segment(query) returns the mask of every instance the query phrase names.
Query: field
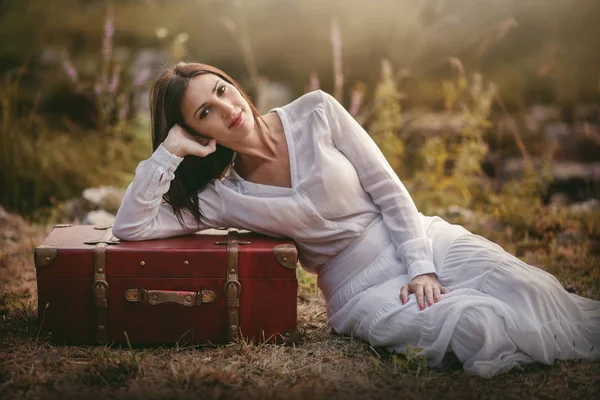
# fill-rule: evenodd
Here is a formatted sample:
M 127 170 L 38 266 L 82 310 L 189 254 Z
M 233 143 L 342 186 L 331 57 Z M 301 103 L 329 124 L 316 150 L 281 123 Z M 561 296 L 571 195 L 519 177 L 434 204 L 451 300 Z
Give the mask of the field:
M 426 398 L 503 398 L 593 399 L 600 389 L 600 362 L 559 361 L 550 366 L 535 365 L 524 370 L 515 370 L 490 380 L 466 375 L 457 360 L 449 357 L 441 369 L 427 368 L 422 359 L 413 352 L 400 355 L 391 354 L 352 338 L 333 334 L 326 321 L 325 304 L 316 287 L 314 277 L 300 272 L 299 308 L 301 339 L 296 347 L 242 342 L 220 347 L 187 346 L 180 344 L 153 348 L 83 347 L 54 346 L 40 335 L 36 306 L 35 270 L 32 256 L 34 247 L 43 239 L 49 228 L 28 223 L 18 216 L 1 211 L 0 216 L 0 364 L 0 399 L 92 398 L 263 399 L 288 399 L 321 398 L 335 399 Z M 526 254 L 525 260 L 541 264 L 555 274 L 567 289 L 596 299 L 600 298 L 598 280 L 599 256 L 589 241 L 563 244 L 556 243 Z M 498 233 L 494 239 L 501 243 L 506 234 Z
M 318 87 L 334 95 L 369 133 L 408 189 L 418 209 L 425 215 L 438 215 L 500 244 L 505 250 L 555 275 L 567 291 L 600 301 L 600 54 L 597 50 L 600 4 L 597 0 L 503 2 L 382 0 L 371 2 L 353 0 L 256 1 L 58 0 L 46 2 L 0 0 L 0 167 L 0 399 L 244 399 L 512 399 L 597 399 L 600 392 L 600 362 L 558 361 L 551 365 L 535 365 L 490 379 L 469 376 L 450 353 L 440 368 L 428 368 L 416 349 L 395 355 L 350 337 L 334 334 L 327 322 L 326 307 L 314 276 L 298 269 L 300 287 L 298 297 L 300 340 L 295 346 L 240 342 L 218 347 L 174 343 L 164 347 L 58 346 L 51 343 L 42 331 L 44 310 L 37 310 L 36 279 L 33 252 L 55 223 L 79 223 L 87 212 L 99 209 L 115 214 L 121 201 L 115 197 L 92 207 L 80 197 L 84 189 L 108 186 L 122 190 L 133 178 L 136 165 L 151 154 L 148 90 L 165 67 L 186 60 L 215 64 L 237 79 L 264 113 Z

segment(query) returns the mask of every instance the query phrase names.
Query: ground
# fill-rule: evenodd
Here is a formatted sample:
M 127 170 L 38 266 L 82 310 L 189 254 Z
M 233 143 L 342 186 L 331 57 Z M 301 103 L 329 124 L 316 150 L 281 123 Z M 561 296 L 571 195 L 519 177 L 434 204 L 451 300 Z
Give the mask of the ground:
M 436 399 L 509 398 L 593 399 L 600 391 L 600 362 L 557 362 L 550 366 L 537 365 L 489 379 L 470 376 L 463 371 L 459 362 L 450 358 L 441 369 L 428 369 L 414 350 L 402 355 L 391 354 L 349 337 L 335 335 L 327 324 L 325 306 L 311 275 L 301 274 L 298 300 L 301 341 L 295 346 L 240 343 L 217 347 L 175 345 L 151 348 L 55 346 L 40 335 L 36 299 L 35 268 L 33 262 L 33 248 L 43 240 L 50 228 L 30 224 L 0 208 L 0 399 L 96 398 L 141 399 L 155 398 L 186 399 L 288 399 L 321 398 L 333 399 L 430 398 Z M 580 241 L 562 246 L 556 241 L 541 252 L 527 253 L 528 261 L 546 264 L 568 290 L 598 299 L 598 256 Z M 495 239 L 505 238 L 506 232 L 500 232 Z

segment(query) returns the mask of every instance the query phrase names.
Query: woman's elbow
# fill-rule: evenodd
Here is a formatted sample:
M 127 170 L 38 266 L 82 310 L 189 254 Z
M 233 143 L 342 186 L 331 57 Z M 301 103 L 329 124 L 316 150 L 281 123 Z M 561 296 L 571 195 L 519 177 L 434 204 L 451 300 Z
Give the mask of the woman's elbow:
M 122 225 L 114 223 L 112 229 L 112 234 L 117 238 L 122 241 L 135 241 L 144 240 L 144 237 L 140 234 L 139 230 L 128 228 Z

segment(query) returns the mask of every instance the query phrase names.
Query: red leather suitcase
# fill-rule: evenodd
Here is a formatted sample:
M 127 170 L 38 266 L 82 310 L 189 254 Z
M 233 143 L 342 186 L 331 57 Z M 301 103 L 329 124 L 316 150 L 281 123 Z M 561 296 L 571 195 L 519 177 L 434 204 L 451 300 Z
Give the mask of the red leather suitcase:
M 38 292 L 38 322 L 54 343 L 84 344 L 126 343 L 127 337 L 132 344 L 208 343 L 225 343 L 242 338 L 260 342 L 264 340 L 290 342 L 297 340 L 297 280 L 296 275 L 297 251 L 292 241 L 275 239 L 252 233 L 227 232 L 223 235 L 197 234 L 167 239 L 132 242 L 119 242 L 108 227 L 95 227 L 87 225 L 63 226 L 57 225 L 35 252 Z

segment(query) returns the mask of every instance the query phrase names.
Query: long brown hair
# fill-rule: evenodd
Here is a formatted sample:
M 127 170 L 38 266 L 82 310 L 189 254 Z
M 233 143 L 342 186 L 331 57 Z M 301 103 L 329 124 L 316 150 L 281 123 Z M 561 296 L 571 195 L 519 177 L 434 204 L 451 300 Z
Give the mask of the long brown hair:
M 152 127 L 152 142 L 153 152 L 165 140 L 170 129 L 176 124 L 186 127 L 181 110 L 181 103 L 190 80 L 195 77 L 204 74 L 214 74 L 235 87 L 248 102 L 254 118 L 256 127 L 261 130 L 260 115 L 249 97 L 235 80 L 218 68 L 209 65 L 198 63 L 180 63 L 164 72 L 155 83 L 150 93 L 150 104 Z M 163 197 L 164 201 L 171 205 L 180 224 L 184 226 L 182 212 L 186 210 L 190 212 L 198 225 L 204 216 L 199 206 L 198 193 L 204 189 L 213 179 L 221 179 L 233 162 L 234 152 L 230 149 L 217 144 L 216 151 L 205 157 L 199 157 L 187 155 L 175 171 L 175 176 L 168 191 Z

